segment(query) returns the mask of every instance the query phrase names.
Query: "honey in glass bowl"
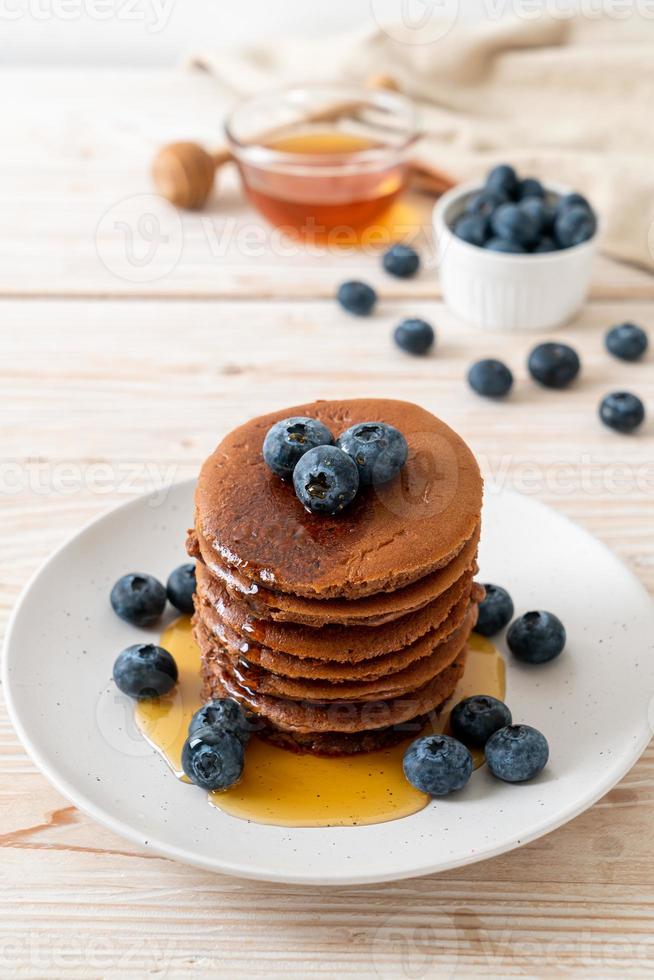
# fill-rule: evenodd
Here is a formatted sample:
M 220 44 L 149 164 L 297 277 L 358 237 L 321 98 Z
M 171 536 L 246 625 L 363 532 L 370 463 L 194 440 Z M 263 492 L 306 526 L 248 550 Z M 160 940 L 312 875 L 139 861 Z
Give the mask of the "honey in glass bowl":
M 417 137 L 414 109 L 410 101 L 397 94 L 327 86 L 289 90 L 278 95 L 261 97 L 244 104 L 233 113 L 225 129 L 242 177 L 247 196 L 260 213 L 276 227 L 319 241 L 338 231 L 339 238 L 358 235 L 380 219 L 405 188 L 408 174 L 407 151 Z

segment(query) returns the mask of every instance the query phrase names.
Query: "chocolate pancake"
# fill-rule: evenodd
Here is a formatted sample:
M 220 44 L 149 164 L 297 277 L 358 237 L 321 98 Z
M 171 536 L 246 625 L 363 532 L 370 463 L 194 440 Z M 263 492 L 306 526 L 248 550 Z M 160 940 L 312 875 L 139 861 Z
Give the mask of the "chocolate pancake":
M 282 731 L 264 723 L 257 731 L 258 736 L 288 751 L 333 757 L 366 753 L 388 748 L 408 739 L 418 737 L 423 731 L 429 719 L 440 711 L 442 704 L 430 713 L 397 725 L 355 733 L 331 732 L 305 733 Z
M 298 598 L 352 600 L 403 589 L 449 565 L 477 530 L 481 509 L 482 483 L 477 463 L 464 441 L 440 420 L 412 403 L 382 399 L 318 402 L 287 408 L 252 420 L 228 434 L 202 467 L 196 491 L 196 526 L 202 555 L 208 566 L 227 565 L 256 586 Z M 269 428 L 277 421 L 290 416 L 311 416 L 325 423 L 335 437 L 354 424 L 375 421 L 391 423 L 403 433 L 409 446 L 408 462 L 395 479 L 381 486 L 361 487 L 354 501 L 345 511 L 333 517 L 308 513 L 296 497 L 292 484 L 280 480 L 264 463 L 261 444 Z
M 274 592 L 247 581 L 234 569 L 207 559 L 206 548 L 193 530 L 189 532 L 187 543 L 188 554 L 201 560 L 234 599 L 243 603 L 254 618 L 314 627 L 330 625 L 359 626 L 379 626 L 421 609 L 447 591 L 464 573 L 476 573 L 476 558 L 480 529 L 478 523 L 471 536 L 465 543 L 455 558 L 446 566 L 395 592 L 384 592 L 358 599 L 313 599 Z
M 240 669 L 244 676 L 261 670 L 288 679 L 299 679 L 337 683 L 345 681 L 371 681 L 395 673 L 432 654 L 436 646 L 443 641 L 461 625 L 469 609 L 470 596 L 465 594 L 453 608 L 450 615 L 436 628 L 403 649 L 381 656 L 355 662 L 319 660 L 308 658 L 298 658 L 262 647 L 252 642 L 243 643 L 238 635 L 218 619 L 214 613 L 203 608 L 196 614 L 196 618 L 206 630 L 213 646 L 223 649 L 233 662 L 240 664 Z M 472 600 L 476 604 L 477 599 L 476 592 Z
M 248 642 L 244 643 L 223 623 L 210 616 L 202 615 L 207 610 L 202 610 L 198 615 L 217 645 L 224 646 L 232 659 L 241 661 L 244 671 L 249 667 L 262 669 L 289 678 L 303 678 L 309 680 L 326 680 L 334 682 L 360 680 L 371 680 L 401 670 L 420 659 L 430 655 L 436 645 L 448 637 L 462 622 L 468 609 L 469 597 L 464 595 L 453 608 L 450 615 L 437 627 L 408 646 L 392 653 L 354 662 L 307 658 L 298 658 Z M 471 600 L 477 602 L 476 593 Z
M 231 673 L 220 664 L 208 662 L 203 665 L 203 695 L 206 699 L 226 697 L 233 697 L 262 719 L 263 723 L 283 732 L 297 733 L 313 737 L 320 733 L 340 733 L 361 734 L 410 721 L 431 711 L 444 702 L 452 693 L 465 668 L 466 646 L 464 641 L 454 661 L 420 689 L 398 698 L 358 703 L 338 701 L 327 703 L 301 702 L 264 695 L 256 696 L 240 686 Z
M 244 604 L 233 598 L 204 566 L 198 564 L 196 572 L 197 593 L 203 618 L 213 626 L 218 620 L 245 644 L 252 648 L 256 646 L 266 651 L 287 654 L 294 658 L 305 658 L 353 663 L 401 650 L 441 624 L 461 597 L 469 595 L 472 585 L 472 573 L 465 573 L 443 594 L 422 609 L 381 626 L 371 627 L 328 626 L 317 628 L 253 619 Z
M 330 681 L 289 678 L 242 661 L 238 656 L 232 656 L 227 647 L 217 643 L 201 621 L 195 623 L 195 634 L 201 644 L 204 663 L 213 661 L 232 674 L 236 681 L 250 693 L 306 701 L 370 701 L 382 698 L 396 698 L 420 688 L 453 662 L 476 621 L 477 606 L 464 601 L 464 620 L 439 642 L 428 644 L 423 640 L 418 643 L 428 646 L 427 653 L 401 669 L 370 679 Z
M 293 750 L 338 754 L 372 750 L 418 733 L 423 721 L 451 695 L 464 668 L 468 640 L 484 590 L 473 582 L 480 529 L 481 479 L 474 459 L 460 438 L 436 418 L 416 406 L 382 399 L 308 404 L 258 418 L 229 434 L 203 466 L 196 493 L 195 528 L 188 534 L 187 549 L 197 560 L 194 631 L 202 653 L 203 694 L 207 697 L 233 697 L 250 711 L 264 737 Z M 397 478 L 382 486 L 361 487 L 354 502 L 336 517 L 310 515 L 299 503 L 292 487 L 271 473 L 262 460 L 262 442 L 272 423 L 290 415 L 308 415 L 322 420 L 336 436 L 356 422 L 383 421 L 398 427 L 408 440 L 409 460 Z

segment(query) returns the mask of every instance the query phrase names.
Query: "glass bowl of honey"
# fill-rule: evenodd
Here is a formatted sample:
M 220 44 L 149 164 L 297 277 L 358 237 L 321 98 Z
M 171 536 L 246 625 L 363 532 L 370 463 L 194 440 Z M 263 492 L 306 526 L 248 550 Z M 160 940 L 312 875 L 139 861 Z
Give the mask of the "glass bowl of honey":
M 306 239 L 345 241 L 374 226 L 403 192 L 408 180 L 408 152 L 419 136 L 415 108 L 410 100 L 396 92 L 330 85 L 298 87 L 256 97 L 240 105 L 227 120 L 225 130 L 230 149 L 238 165 L 246 194 L 253 205 L 272 225 Z

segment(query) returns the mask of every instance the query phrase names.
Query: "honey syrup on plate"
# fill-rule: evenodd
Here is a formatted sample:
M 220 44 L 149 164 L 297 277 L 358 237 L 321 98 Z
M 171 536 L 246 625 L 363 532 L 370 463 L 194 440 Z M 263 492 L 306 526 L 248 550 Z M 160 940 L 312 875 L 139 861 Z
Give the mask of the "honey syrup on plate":
M 384 144 L 345 130 L 310 129 L 278 137 L 265 144 L 267 148 L 283 154 L 298 154 L 298 162 L 288 164 L 283 161 L 256 165 L 246 162 L 240 164 L 245 190 L 252 203 L 271 224 L 303 238 L 336 245 L 365 244 L 365 232 L 374 224 L 376 234 L 384 232 L 394 239 L 393 229 L 407 223 L 405 209 L 391 209 L 406 185 L 408 167 L 402 162 L 359 165 L 354 154 L 383 148 Z
M 386 822 L 417 812 L 429 803 L 429 797 L 411 786 L 403 776 L 402 757 L 410 740 L 391 748 L 359 755 L 330 758 L 288 752 L 253 735 L 246 749 L 246 763 L 242 780 L 228 791 L 208 793 L 210 803 L 225 813 L 258 823 L 297 827 L 348 826 Z M 148 741 L 165 760 L 177 777 L 186 781 L 181 764 L 181 754 L 191 716 L 201 705 L 200 654 L 192 634 L 190 619 L 182 616 L 163 633 L 160 644 L 172 654 L 178 666 L 179 680 L 172 692 L 156 700 L 137 702 L 135 710 L 137 727 Z M 488 694 L 503 700 L 505 689 L 505 668 L 503 659 L 491 642 L 473 633 L 469 641 L 466 668 L 451 699 L 444 707 L 435 726 L 430 726 L 428 731 L 447 731 L 450 709 L 462 698 L 475 694 Z M 483 751 L 472 751 L 475 768 L 483 763 Z

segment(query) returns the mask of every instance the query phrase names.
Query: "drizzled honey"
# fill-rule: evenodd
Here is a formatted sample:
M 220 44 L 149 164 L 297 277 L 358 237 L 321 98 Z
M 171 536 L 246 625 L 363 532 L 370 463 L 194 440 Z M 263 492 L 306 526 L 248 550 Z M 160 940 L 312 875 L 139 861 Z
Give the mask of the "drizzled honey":
M 407 176 L 406 163 L 397 160 L 365 163 L 353 154 L 383 149 L 384 144 L 366 137 L 343 130 L 310 129 L 274 139 L 265 144 L 266 148 L 282 154 L 297 155 L 297 162 L 285 163 L 283 159 L 256 165 L 250 162 L 240 164 L 245 189 L 254 206 L 274 225 L 318 242 L 349 245 L 361 241 L 361 235 L 375 223 L 381 231 L 392 232 L 392 226 L 399 223 L 399 214 L 392 219 L 388 211 L 405 187 Z
M 402 758 L 409 740 L 392 748 L 355 756 L 328 758 L 290 752 L 267 743 L 254 735 L 247 746 L 245 772 L 240 783 L 225 792 L 209 794 L 209 802 L 224 812 L 253 822 L 295 827 L 348 826 L 384 822 L 419 812 L 429 801 L 429 797 L 415 789 L 405 780 L 402 770 Z M 200 655 L 191 631 L 190 619 L 182 617 L 163 633 L 160 644 L 175 657 L 179 673 L 179 682 L 170 694 L 153 701 L 138 702 L 135 709 L 137 727 L 180 779 L 185 779 L 181 765 L 181 753 L 191 717 L 200 705 Z M 469 641 L 465 671 L 452 697 L 428 731 L 447 731 L 450 709 L 462 698 L 475 694 L 488 694 L 503 700 L 505 689 L 505 666 L 501 655 L 490 641 L 473 633 Z M 477 751 L 472 754 L 476 768 L 483 763 L 483 752 Z

